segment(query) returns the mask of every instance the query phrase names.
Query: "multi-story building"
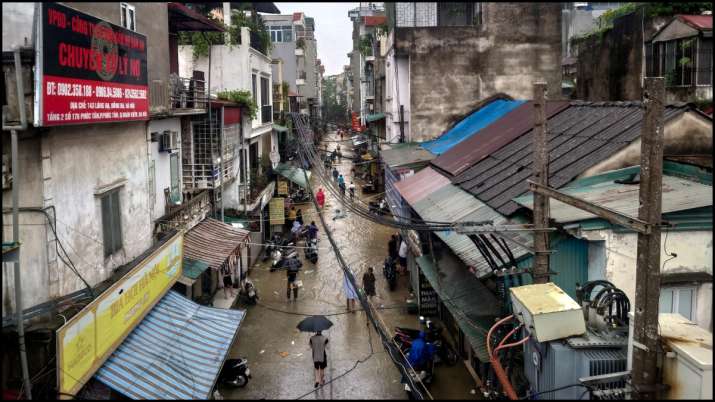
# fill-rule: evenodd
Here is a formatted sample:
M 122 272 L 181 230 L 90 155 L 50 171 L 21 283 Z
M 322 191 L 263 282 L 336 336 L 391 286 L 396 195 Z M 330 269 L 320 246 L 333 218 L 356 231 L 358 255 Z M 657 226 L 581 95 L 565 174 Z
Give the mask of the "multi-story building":
M 264 22 L 270 32 L 272 45 L 271 56 L 274 62 L 273 67 L 274 84 L 283 85 L 283 81 L 288 84 L 288 97 L 297 98 L 295 103 L 296 111 L 316 117 L 319 109 L 318 88 L 317 43 L 314 35 L 315 25 L 314 19 L 306 16 L 302 11 L 288 15 L 263 15 Z M 282 82 L 276 79 L 282 75 Z M 279 73 L 278 69 L 283 69 Z
M 181 141 L 190 136 L 190 121 L 207 112 L 206 82 L 200 70 L 180 77 L 172 46 L 179 31 L 220 31 L 224 28 L 178 3 L 71 2 L 67 3 L 3 3 L 3 131 L 9 126 L 16 127 L 17 152 L 11 152 L 11 134 L 3 132 L 3 205 L 9 207 L 14 194 L 18 196 L 21 302 L 26 319 L 55 345 L 55 330 L 64 323 L 56 313 L 69 318 L 112 283 L 163 245 L 167 238 L 158 239 L 157 226 L 180 208 L 196 206 L 189 215 L 207 215 L 211 204 L 191 201 L 182 182 Z M 16 318 L 15 285 L 12 264 L 3 255 L 3 326 L 4 331 Z M 44 344 L 27 343 L 30 376 L 55 364 Z M 11 214 L 3 210 L 3 244 L 12 240 Z M 35 390 L 34 398 L 55 398 L 56 384 Z M 3 384 L 14 383 L 18 370 L 3 370 Z M 3 350 L 3 361 L 16 361 L 17 347 Z M 181 229 L 190 229 L 191 219 L 187 219 Z M 17 171 L 10 169 L 15 158 Z
M 376 56 L 379 56 L 379 51 L 376 47 L 377 27 L 385 24 L 385 17 L 383 3 L 361 2 L 360 6 L 347 12 L 353 24 L 352 39 L 353 43 L 352 50 L 348 55 L 350 59 L 350 67 L 352 74 L 352 85 L 354 89 L 354 95 L 352 99 L 351 111 L 358 114 L 361 125 L 365 126 L 367 116 L 374 111 L 375 91 L 375 68 Z
M 473 110 L 479 102 L 494 94 L 504 93 L 516 99 L 532 99 L 532 82 L 539 80 L 547 81 L 550 100 L 559 98 L 561 91 L 561 7 L 559 3 L 399 3 L 386 3 L 386 12 L 389 32 L 386 47 L 385 69 L 386 73 L 386 128 L 388 141 L 423 141 L 437 137 L 453 123 Z
M 262 214 L 273 192 L 274 184 L 268 180 L 266 174 L 271 165 L 270 153 L 278 148 L 277 133 L 273 130 L 272 59 L 268 56 L 266 47 L 257 33 L 244 26 L 240 27 L 239 34 L 234 43 L 210 45 L 210 53 L 197 55 L 193 45 L 179 45 L 179 69 L 183 75 L 197 70 L 208 71 L 207 78 L 211 96 L 211 114 L 191 122 L 194 134 L 190 141 L 185 141 L 184 162 L 184 183 L 187 188 L 196 191 L 211 189 L 217 204 L 231 216 L 261 222 L 250 229 L 255 232 L 267 233 Z M 217 98 L 218 94 L 226 91 L 249 91 L 257 108 L 254 117 L 247 116 L 247 110 L 232 102 Z M 234 8 L 233 3 L 218 3 L 222 8 L 212 13 L 224 17 L 225 24 L 229 22 L 224 16 L 243 11 Z
M 127 50 L 119 44 L 119 55 L 126 54 L 129 62 L 140 61 L 126 69 L 121 64 L 95 73 L 76 60 L 71 62 L 67 54 L 90 44 L 79 43 L 84 31 L 78 21 L 72 29 L 75 35 L 56 46 L 52 31 L 63 24 L 60 20 L 44 23 L 45 37 L 33 35 L 33 18 L 42 20 L 34 3 L 4 3 L 3 8 L 3 45 L 5 80 L 3 115 L 5 123 L 19 120 L 14 64 L 8 63 L 16 46 L 20 46 L 28 127 L 19 133 L 17 182 L 3 186 L 3 205 L 9 205 L 12 186 L 20 188 L 21 230 L 23 282 L 23 306 L 31 307 L 94 285 L 110 277 L 114 269 L 128 263 L 152 246 L 156 223 L 187 200 L 182 180 L 181 144 L 189 120 L 194 116 L 207 114 L 205 83 L 200 71 L 185 77 L 169 62 L 171 37 L 183 30 L 220 31 L 221 27 L 175 3 L 63 3 L 41 11 L 91 24 L 101 24 L 121 33 L 131 48 Z M 92 101 L 66 102 L 67 110 L 56 112 L 63 100 L 59 95 L 79 97 L 78 87 L 68 87 L 68 82 L 94 94 Z M 11 160 L 7 138 L 3 135 L 3 166 Z M 34 51 L 51 60 L 41 66 L 36 64 Z M 12 294 L 13 282 L 3 280 L 3 293 Z M 57 88 L 57 100 L 44 95 L 46 88 Z M 14 306 L 9 298 L 3 305 L 3 316 Z M 33 86 L 33 68 L 39 79 Z

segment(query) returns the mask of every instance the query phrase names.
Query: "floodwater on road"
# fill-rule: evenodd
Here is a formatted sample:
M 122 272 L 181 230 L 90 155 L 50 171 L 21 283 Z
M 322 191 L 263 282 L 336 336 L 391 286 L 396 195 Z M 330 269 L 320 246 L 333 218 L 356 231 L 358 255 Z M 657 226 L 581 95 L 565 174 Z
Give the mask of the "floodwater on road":
M 318 238 L 319 258 L 315 265 L 304 258 L 304 249 L 298 249 L 303 265 L 297 279 L 303 282 L 297 301 L 288 301 L 286 293 L 287 280 L 285 271 L 269 272 L 270 261 L 262 262 L 260 258 L 249 274 L 258 291 L 259 305 L 247 307 L 247 313 L 229 357 L 247 357 L 252 376 L 246 387 L 241 389 L 220 388 L 221 394 L 230 399 L 406 399 L 399 372 L 385 351 L 376 332 L 368 322 L 365 312 L 347 313 L 347 302 L 343 286 L 344 276 L 311 202 L 295 206 L 302 211 L 304 224 L 315 221 L 319 228 Z M 372 300 L 390 333 L 395 326 L 418 328 L 418 317 L 407 313 L 405 303 L 409 295 L 409 276 L 400 276 L 394 292 L 388 289 L 382 270 L 389 237 L 396 229 L 374 223 L 348 212 L 346 217 L 333 220 L 337 208 L 344 210 L 337 199 L 326 189 L 324 216 L 345 260 L 359 283 L 368 266 L 373 266 L 376 279 L 376 296 Z M 312 334 L 299 332 L 295 326 L 308 315 L 324 314 L 335 324 L 323 333 L 329 340 L 327 351 L 326 385 L 314 391 L 314 371 L 311 352 L 308 342 Z M 476 396 L 469 393 L 475 384 L 460 361 L 456 367 L 437 367 L 435 380 L 430 389 L 435 398 L 472 399 Z M 352 166 L 350 159 L 344 157 L 336 166 L 349 185 Z M 311 185 L 314 191 L 324 186 L 316 170 L 311 177 Z M 361 180 L 355 180 L 357 197 L 363 197 L 360 191 Z M 325 136 L 330 140 L 340 139 L 333 132 Z M 348 148 L 351 140 L 348 136 L 341 148 Z M 336 142 L 328 142 L 328 150 L 334 149 Z

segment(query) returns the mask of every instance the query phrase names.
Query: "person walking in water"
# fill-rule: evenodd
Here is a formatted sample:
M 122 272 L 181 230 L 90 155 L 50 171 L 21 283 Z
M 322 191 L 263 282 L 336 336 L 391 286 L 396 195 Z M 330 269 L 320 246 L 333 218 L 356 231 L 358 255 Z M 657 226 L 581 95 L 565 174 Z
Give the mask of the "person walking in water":
M 345 181 L 345 180 L 342 174 L 340 174 L 338 178 L 338 184 L 341 194 L 342 197 L 344 197 L 346 188 Z
M 358 298 L 357 293 L 351 282 L 349 280 L 346 274 L 344 274 L 344 290 L 346 294 L 348 312 L 353 313 L 355 312 L 355 300 Z
M 327 366 L 327 358 L 326 347 L 329 340 L 324 336 L 320 330 L 315 335 L 310 338 L 309 343 L 312 350 L 312 355 L 314 363 L 315 373 L 315 381 L 314 388 L 316 388 L 320 385 L 325 385 L 324 371 Z
M 338 172 L 337 168 L 334 167 L 332 173 L 333 179 L 336 181 L 338 181 L 339 172 Z
M 372 297 L 375 296 L 375 285 L 376 279 L 374 274 L 374 270 L 372 266 L 369 266 L 367 272 L 363 274 L 363 279 L 362 277 L 364 291 L 370 300 L 372 300 Z
M 316 200 L 318 205 L 321 210 L 323 209 L 325 202 L 325 195 L 322 188 L 319 188 L 319 189 L 316 195 Z
M 353 201 L 355 196 L 355 189 L 356 187 L 353 181 L 351 180 L 350 184 L 348 187 L 350 197 L 351 201 Z

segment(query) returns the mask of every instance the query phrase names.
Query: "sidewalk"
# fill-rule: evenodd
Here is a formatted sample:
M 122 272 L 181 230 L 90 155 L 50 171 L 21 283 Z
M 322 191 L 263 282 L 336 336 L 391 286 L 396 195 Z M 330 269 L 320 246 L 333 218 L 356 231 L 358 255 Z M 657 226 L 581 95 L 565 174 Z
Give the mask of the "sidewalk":
M 238 297 L 239 292 L 239 288 L 234 288 L 234 297 L 230 297 L 230 292 L 229 294 L 229 298 L 225 298 L 225 296 L 223 288 L 219 288 L 213 298 L 212 302 L 214 307 L 216 308 L 229 309 L 235 304 Z

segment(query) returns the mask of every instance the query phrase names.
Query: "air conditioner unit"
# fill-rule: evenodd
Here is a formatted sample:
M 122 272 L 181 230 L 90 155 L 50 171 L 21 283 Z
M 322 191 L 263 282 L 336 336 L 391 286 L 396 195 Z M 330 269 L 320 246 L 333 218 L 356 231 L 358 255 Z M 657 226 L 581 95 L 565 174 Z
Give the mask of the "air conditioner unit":
M 178 132 L 174 131 L 169 131 L 167 130 L 162 133 L 160 137 L 160 152 L 171 152 L 179 148 L 179 139 Z

